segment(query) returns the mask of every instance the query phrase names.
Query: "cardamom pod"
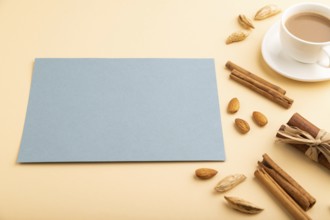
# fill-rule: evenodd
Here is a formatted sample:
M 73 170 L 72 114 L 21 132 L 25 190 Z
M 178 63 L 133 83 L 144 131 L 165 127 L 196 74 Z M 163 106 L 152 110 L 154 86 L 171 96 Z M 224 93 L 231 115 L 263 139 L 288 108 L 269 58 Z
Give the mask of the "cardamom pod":
M 249 32 L 245 31 L 239 31 L 235 32 L 228 36 L 227 41 L 226 39 L 226 44 L 228 44 L 241 41 L 247 38 L 249 34 Z
M 228 203 L 228 205 L 236 210 L 237 210 L 244 213 L 252 214 L 256 214 L 261 212 L 262 210 L 263 212 L 263 208 L 261 208 L 257 206 L 252 203 L 237 197 L 233 197 L 225 196 L 224 197 Z
M 230 175 L 224 178 L 215 186 L 215 190 L 218 192 L 225 192 L 233 188 L 242 182 L 246 179 L 246 176 L 242 174 L 233 174 L 235 175 Z
M 270 5 L 267 5 L 258 10 L 254 18 L 256 20 L 262 20 L 277 14 L 281 12 L 281 10 L 277 5 L 273 4 L 268 4 Z
M 254 25 L 253 25 L 251 20 L 244 15 L 240 14 L 238 17 L 238 21 L 241 25 L 243 27 L 246 29 L 255 28 Z

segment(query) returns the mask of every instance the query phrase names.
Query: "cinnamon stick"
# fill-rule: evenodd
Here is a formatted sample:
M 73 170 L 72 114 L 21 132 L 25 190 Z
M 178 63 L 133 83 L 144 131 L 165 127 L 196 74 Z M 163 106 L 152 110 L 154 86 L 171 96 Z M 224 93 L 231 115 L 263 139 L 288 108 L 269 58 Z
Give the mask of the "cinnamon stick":
M 318 134 L 320 130 L 320 128 L 319 128 L 306 119 L 298 113 L 295 113 L 289 120 L 287 123 L 287 125 L 291 126 L 296 127 L 304 131 L 305 131 L 311 135 L 315 138 Z M 330 164 L 326 158 L 323 154 L 319 154 L 318 159 L 318 163 L 330 170 Z M 293 148 L 294 147 L 303 153 L 305 153 L 309 147 L 308 145 L 298 144 L 292 144 Z M 283 126 L 281 126 L 279 130 L 283 131 Z M 275 136 L 280 137 L 282 136 L 278 134 Z
M 254 79 L 235 69 L 233 69 L 230 74 L 230 78 L 251 89 L 262 95 L 267 98 L 276 103 L 284 107 L 285 108 L 290 108 L 293 102 L 293 100 L 287 97 L 281 93 L 273 89 Z
M 270 168 L 265 166 L 264 164 L 260 163 L 259 166 L 263 168 L 281 187 L 285 192 L 289 194 L 302 209 L 306 211 L 307 210 L 310 208 L 310 203 L 307 198 L 303 195 L 286 180 L 279 174 L 277 172 Z
M 254 173 L 254 174 L 259 181 L 269 190 L 272 195 L 278 199 L 285 209 L 297 220 L 311 220 L 311 218 L 302 210 L 300 206 L 299 207 L 292 198 L 277 184 L 263 168 L 258 168 Z
M 231 71 L 235 70 L 234 69 L 257 81 L 270 88 L 276 91 L 277 91 L 282 94 L 285 95 L 286 91 L 278 86 L 271 83 L 252 73 L 245 69 L 230 61 L 228 61 L 225 66 Z
M 316 199 L 309 193 L 297 182 L 287 173 L 279 166 L 266 154 L 263 155 L 263 160 L 261 164 L 270 169 L 265 169 L 268 173 L 296 202 L 305 210 L 307 210 L 314 206 L 315 202 L 316 204 Z

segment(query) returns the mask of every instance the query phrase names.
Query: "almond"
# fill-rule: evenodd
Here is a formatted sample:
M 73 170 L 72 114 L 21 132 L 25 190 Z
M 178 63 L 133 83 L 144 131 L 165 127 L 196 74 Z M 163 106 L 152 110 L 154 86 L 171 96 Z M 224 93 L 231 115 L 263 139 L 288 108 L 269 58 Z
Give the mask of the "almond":
M 239 100 L 235 97 L 236 98 L 232 98 L 228 104 L 227 111 L 230 113 L 235 113 L 239 110 L 240 106 L 240 104 Z
M 235 124 L 237 128 L 240 133 L 245 134 L 249 132 L 250 131 L 250 127 L 248 123 L 245 120 L 238 118 L 235 119 Z
M 216 175 L 219 172 L 215 170 L 210 168 L 200 168 L 196 170 L 195 173 L 196 176 L 201 179 L 209 179 Z
M 254 111 L 252 115 L 253 119 L 257 125 L 261 126 L 261 127 L 265 126 L 268 122 L 268 120 L 266 116 L 260 112 L 256 111 Z

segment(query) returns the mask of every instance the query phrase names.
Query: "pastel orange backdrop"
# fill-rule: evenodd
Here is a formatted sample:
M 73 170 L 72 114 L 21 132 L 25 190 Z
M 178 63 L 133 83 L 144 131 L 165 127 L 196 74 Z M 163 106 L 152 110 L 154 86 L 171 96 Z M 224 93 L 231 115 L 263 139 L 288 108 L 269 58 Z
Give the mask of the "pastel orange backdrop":
M 317 203 L 308 213 L 314 219 L 330 219 L 329 171 L 308 160 L 305 156 L 288 146 L 275 143 L 275 134 L 281 124 L 286 123 L 293 113 L 298 112 L 321 128 L 330 130 L 328 115 L 330 111 L 330 85 L 328 81 L 313 83 L 305 83 L 291 80 L 281 76 L 270 69 L 263 60 L 260 52 L 262 39 L 267 30 L 280 18 L 280 14 L 262 21 L 254 21 L 255 28 L 247 39 L 242 42 L 229 45 L 224 44 L 227 36 L 234 31 L 241 29 L 236 19 L 240 13 L 252 18 L 257 10 L 270 2 L 265 0 L 257 1 L 235 0 L 231 1 L 213 0 L 117 0 L 80 0 L 29 0 L 0 0 L 0 7 L 0 170 L 0 220 L 46 220 L 68 219 L 72 220 L 139 219 L 189 220 L 238 219 L 290 219 L 289 215 L 253 176 L 257 161 L 262 159 L 262 154 L 267 153 L 310 192 L 317 199 Z M 20 165 L 16 163 L 29 95 L 33 65 L 33 60 L 37 57 L 161 57 L 215 58 L 220 107 L 227 160 L 222 162 L 152 163 L 92 163 Z M 229 79 L 229 73 L 224 66 L 228 59 L 268 80 L 286 89 L 288 96 L 294 99 L 294 103 L 290 109 L 285 109 L 275 104 Z M 262 206 L 265 210 L 258 215 L 247 216 L 229 208 L 224 200 L 223 195 L 238 196 Z M 225 194 L 215 193 L 213 189 L 217 182 L 225 176 L 234 173 L 241 173 L 247 175 L 247 181 Z M 215 177 L 206 181 L 200 181 L 194 177 L 194 170 L 201 167 L 210 167 L 220 171 Z M 236 117 L 243 118 L 250 122 L 251 130 L 246 136 L 239 134 L 233 124 Z M 267 115 L 269 122 L 266 127 L 260 128 L 252 122 L 252 111 L 260 111 Z M 238 97 L 241 102 L 241 110 L 234 115 L 227 114 L 226 105 L 232 97 Z M 284 9 L 293 4 L 302 1 L 294 0 L 271 2 Z M 321 0 L 317 2 L 329 4 L 329 0 Z

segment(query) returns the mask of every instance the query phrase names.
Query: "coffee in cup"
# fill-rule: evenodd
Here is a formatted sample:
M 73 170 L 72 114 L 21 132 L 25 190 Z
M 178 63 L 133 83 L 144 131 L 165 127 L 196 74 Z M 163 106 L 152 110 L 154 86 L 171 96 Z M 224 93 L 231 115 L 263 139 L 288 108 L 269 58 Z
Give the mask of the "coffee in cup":
M 294 15 L 287 19 L 285 25 L 289 32 L 295 36 L 303 40 L 313 42 L 321 42 L 319 43 L 330 41 L 330 19 L 322 15 L 312 12 L 305 12 Z
M 325 52 L 329 58 L 330 50 L 330 7 L 317 3 L 300 3 L 289 8 L 283 12 L 281 20 L 280 37 L 283 49 L 287 53 L 296 60 L 303 63 L 317 63 Z

